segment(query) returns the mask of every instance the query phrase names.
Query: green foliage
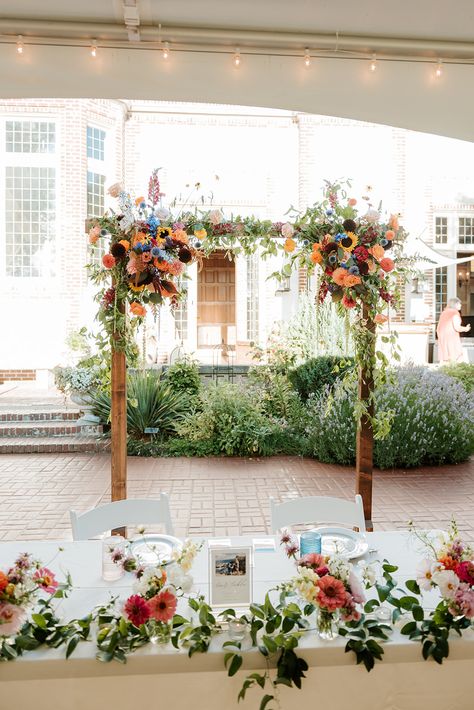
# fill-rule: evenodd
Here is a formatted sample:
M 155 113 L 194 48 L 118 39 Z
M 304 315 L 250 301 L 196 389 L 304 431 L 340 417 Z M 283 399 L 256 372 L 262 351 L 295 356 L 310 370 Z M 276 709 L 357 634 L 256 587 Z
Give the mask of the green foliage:
M 150 435 L 144 431 L 148 428 L 157 428 L 159 435 L 163 436 L 175 431 L 176 426 L 185 414 L 189 406 L 187 396 L 180 392 L 175 392 L 167 381 L 162 378 L 159 373 L 150 370 L 137 372 L 129 376 L 127 394 L 127 424 L 129 436 L 138 440 L 148 439 Z M 91 397 L 94 414 L 100 417 L 102 422 L 108 423 L 110 419 L 111 398 L 108 392 L 99 392 Z
M 465 461 L 474 451 L 474 402 L 461 385 L 444 374 L 424 368 L 402 368 L 393 372 L 393 381 L 387 382 L 376 390 L 375 397 L 376 409 L 391 413 L 391 427 L 384 439 L 375 441 L 374 452 L 374 464 L 381 468 L 435 465 Z M 330 463 L 353 464 L 355 460 L 356 421 L 354 415 L 357 399 L 357 383 L 340 381 L 334 387 L 332 392 L 308 399 L 308 444 L 312 455 L 321 461 Z
M 303 401 L 306 401 L 310 395 L 319 394 L 327 387 L 332 387 L 347 371 L 352 370 L 355 366 L 354 358 L 348 358 L 327 355 L 310 359 L 297 367 L 289 371 L 288 375 L 291 383 L 300 396 Z
M 56 367 L 53 370 L 55 384 L 59 391 L 66 394 L 77 392 L 84 394 L 91 394 L 101 387 L 102 382 L 100 370 L 95 368 L 75 367 Z
M 173 390 L 177 392 L 182 392 L 191 397 L 195 396 L 201 391 L 201 380 L 199 374 L 199 368 L 197 363 L 190 359 L 185 359 L 171 365 L 164 373 L 164 377 Z
M 459 381 L 463 385 L 467 392 L 472 392 L 474 389 L 474 364 L 462 363 L 454 364 L 443 366 L 440 371 Z

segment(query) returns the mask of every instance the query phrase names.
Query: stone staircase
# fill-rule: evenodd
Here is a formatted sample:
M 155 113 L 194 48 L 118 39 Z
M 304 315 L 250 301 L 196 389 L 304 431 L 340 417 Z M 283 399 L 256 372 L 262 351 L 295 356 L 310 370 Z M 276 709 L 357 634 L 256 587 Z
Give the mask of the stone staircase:
M 42 405 L 29 405 L 25 402 L 20 406 L 11 407 L 11 411 L 5 411 L 4 406 L 0 411 L 0 454 L 25 453 L 97 452 L 106 450 L 107 442 L 101 439 L 102 427 L 81 417 L 80 409 L 72 409 L 68 407 Z

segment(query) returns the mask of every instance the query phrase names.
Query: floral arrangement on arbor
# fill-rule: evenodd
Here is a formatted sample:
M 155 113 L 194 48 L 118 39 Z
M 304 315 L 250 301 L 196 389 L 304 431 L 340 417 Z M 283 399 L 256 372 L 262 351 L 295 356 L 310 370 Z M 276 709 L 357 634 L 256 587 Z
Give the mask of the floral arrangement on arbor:
M 31 554 L 24 553 L 19 555 L 12 566 L 5 572 L 0 570 L 0 637 L 9 637 L 17 634 L 26 620 L 28 608 L 30 608 L 42 592 L 48 595 L 54 595 L 59 586 L 54 574 L 37 560 L 32 559 Z
M 170 211 L 161 205 L 162 195 L 158 174 L 156 169 L 149 179 L 148 200 L 141 196 L 133 200 L 118 182 L 109 189 L 109 194 L 118 200 L 119 212 L 110 210 L 105 216 L 91 221 L 88 238 L 92 246 L 105 241 L 107 249 L 101 260 L 101 265 L 90 264 L 89 269 L 92 281 L 99 284 L 112 280 L 112 285 L 104 285 L 96 297 L 100 304 L 98 319 L 103 325 L 109 337 L 114 337 L 113 346 L 115 350 L 125 350 L 129 344 L 134 328 L 146 315 L 148 305 L 153 311 L 167 299 L 175 305 L 180 297 L 178 280 L 184 273 L 185 267 L 199 257 L 197 236 L 189 236 L 183 223 L 172 219 Z M 123 311 L 126 303 L 129 313 Z M 128 328 L 130 319 L 132 327 Z

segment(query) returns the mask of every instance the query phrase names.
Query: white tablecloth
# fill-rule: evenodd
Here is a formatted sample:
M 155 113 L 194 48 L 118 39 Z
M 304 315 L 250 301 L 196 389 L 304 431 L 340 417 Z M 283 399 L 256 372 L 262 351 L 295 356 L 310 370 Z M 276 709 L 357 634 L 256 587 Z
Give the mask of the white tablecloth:
M 143 702 L 150 708 L 221 710 L 237 706 L 236 699 L 242 680 L 242 672 L 232 679 L 225 676 L 220 638 L 215 640 L 209 653 L 188 658 L 184 652 L 150 645 L 131 656 L 125 666 L 117 663 L 104 664 L 95 660 L 94 644 L 81 643 L 72 658 L 64 660 L 64 649 L 35 651 L 14 662 L 0 664 L 0 709 L 71 710 L 128 710 Z M 302 690 L 280 688 L 282 709 L 309 708 L 328 703 L 333 710 L 347 708 L 371 710 L 474 710 L 474 635 L 469 632 L 461 639 L 452 639 L 450 658 L 441 667 L 431 661 L 423 661 L 419 644 L 408 641 L 395 630 L 389 643 L 385 644 L 385 659 L 369 674 L 361 666 L 355 666 L 353 654 L 344 654 L 344 639 L 323 643 L 313 634 L 306 634 L 300 642 L 300 652 L 310 666 Z M 70 571 L 75 588 L 70 597 L 60 603 L 65 616 L 71 618 L 84 615 L 96 605 L 118 595 L 124 598 L 130 593 L 132 578 L 128 575 L 113 584 L 101 580 L 101 541 L 81 542 L 12 542 L 0 544 L 0 568 L 6 568 L 20 552 L 29 551 L 58 573 Z M 420 544 L 407 533 L 395 532 L 369 533 L 369 547 L 378 549 L 368 559 L 386 558 L 400 568 L 396 575 L 400 579 L 414 576 Z M 254 555 L 254 601 L 262 601 L 265 591 L 295 573 L 293 563 L 285 558 L 277 543 L 274 551 L 256 551 Z M 206 594 L 208 590 L 208 552 L 205 546 L 197 557 L 193 570 L 196 590 Z M 261 669 L 261 655 L 250 650 L 245 656 L 244 669 Z M 248 691 L 243 708 L 259 708 L 260 691 Z M 252 545 L 254 539 L 241 537 L 231 539 L 231 545 Z M 64 550 L 57 554 L 59 545 Z

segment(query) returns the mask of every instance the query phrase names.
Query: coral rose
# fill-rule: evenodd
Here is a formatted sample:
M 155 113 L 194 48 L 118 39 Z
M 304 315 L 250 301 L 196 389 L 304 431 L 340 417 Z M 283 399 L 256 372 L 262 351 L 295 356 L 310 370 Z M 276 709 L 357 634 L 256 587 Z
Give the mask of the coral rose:
M 361 280 L 359 276 L 351 274 L 348 274 L 346 271 L 346 275 L 343 284 L 346 287 L 352 287 L 361 283 Z
M 4 572 L 0 571 L 0 592 L 4 591 L 7 586 L 8 586 L 9 582 L 8 578 L 5 574 Z
M 388 321 L 388 317 L 385 315 L 381 314 L 377 314 L 374 318 L 374 322 L 378 324 L 383 324 L 387 322 Z
M 342 581 L 337 579 L 331 575 L 325 575 L 318 581 L 319 591 L 317 598 L 318 604 L 324 609 L 330 611 L 334 611 L 339 608 L 343 607 L 346 602 L 346 590 Z
M 145 307 L 138 302 L 133 301 L 130 305 L 130 310 L 132 314 L 138 317 L 142 317 L 146 315 L 146 311 Z
M 284 250 L 288 253 L 292 252 L 295 250 L 296 246 L 296 242 L 291 238 L 287 238 L 284 243 Z
M 370 254 L 380 261 L 384 256 L 385 252 L 384 248 L 381 245 L 377 244 L 375 245 L 369 249 Z
M 188 236 L 185 230 L 181 229 L 178 229 L 174 231 L 172 236 L 174 240 L 184 244 L 188 244 Z
M 389 226 L 394 230 L 397 231 L 399 228 L 399 220 L 398 215 L 391 215 L 389 222 Z
M 394 269 L 395 265 L 393 260 L 387 257 L 384 258 L 380 260 L 380 265 L 383 270 L 383 271 L 388 272 L 392 271 Z
M 394 239 L 395 235 L 394 231 L 392 230 L 387 230 L 385 233 L 385 238 L 390 241 L 391 241 Z
M 323 260 L 323 258 L 320 252 L 318 251 L 313 251 L 310 256 L 311 261 L 316 264 L 321 264 Z
M 102 264 L 103 264 L 105 268 L 110 269 L 114 267 L 116 263 L 116 261 L 113 255 L 111 254 L 105 254 L 102 258 Z
M 348 203 L 349 206 L 353 207 L 357 204 L 357 200 L 354 198 L 349 198 Z
M 314 251 L 320 251 L 321 247 L 321 244 L 319 242 L 315 242 L 314 244 L 313 242 L 312 249 Z
M 335 283 L 341 286 L 345 283 L 345 280 L 348 275 L 348 274 L 347 270 L 341 267 L 339 267 L 333 272 L 332 277 Z

